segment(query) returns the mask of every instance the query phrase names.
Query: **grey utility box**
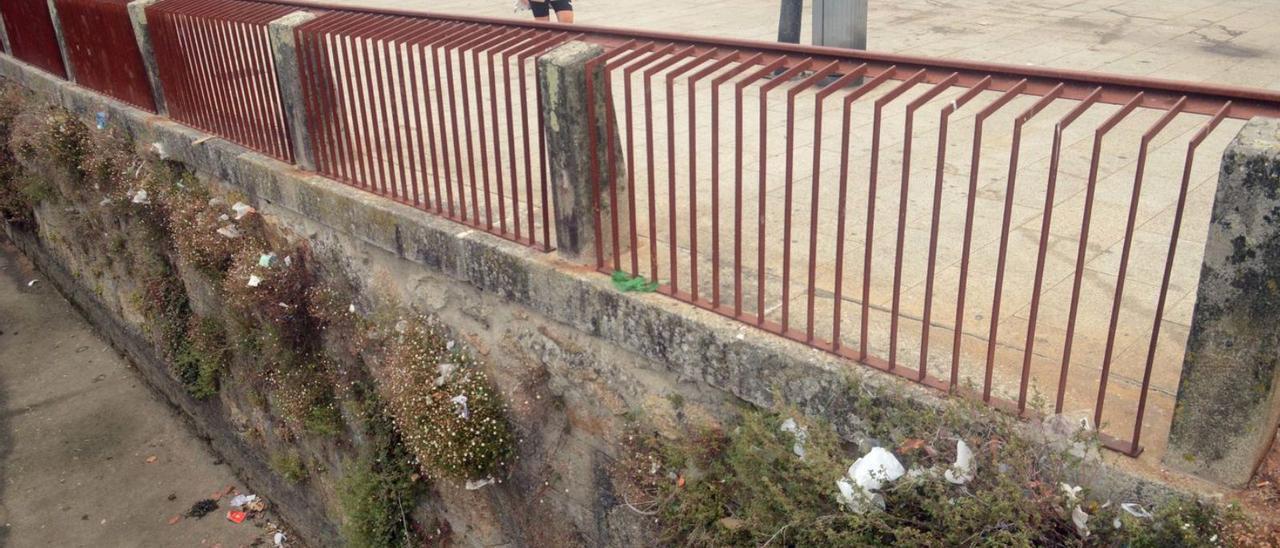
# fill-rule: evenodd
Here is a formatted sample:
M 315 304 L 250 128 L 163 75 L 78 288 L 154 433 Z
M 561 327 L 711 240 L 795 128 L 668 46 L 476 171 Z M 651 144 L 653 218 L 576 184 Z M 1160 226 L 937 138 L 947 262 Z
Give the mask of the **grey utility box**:
M 865 50 L 867 42 L 867 22 L 868 0 L 813 0 L 812 15 L 812 41 L 814 45 Z

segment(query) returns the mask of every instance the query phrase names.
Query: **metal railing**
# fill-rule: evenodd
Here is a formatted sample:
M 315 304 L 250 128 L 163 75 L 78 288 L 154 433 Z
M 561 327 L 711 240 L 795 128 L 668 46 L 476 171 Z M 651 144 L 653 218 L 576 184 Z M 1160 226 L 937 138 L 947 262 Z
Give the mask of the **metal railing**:
M 16 58 L 62 78 L 67 78 L 67 73 L 62 57 L 58 41 L 46 0 L 6 0 L 0 3 L 0 17 L 3 17 L 6 32 L 10 42 L 11 54 Z
M 287 162 L 293 162 L 291 138 L 286 126 L 267 29 L 267 23 L 296 10 L 286 6 L 238 0 L 163 0 L 145 8 L 170 118 L 226 138 L 247 147 Z
M 77 84 L 85 86 L 139 108 L 153 112 L 157 110 L 145 67 L 127 8 L 128 0 L 55 0 L 69 61 Z
M 542 99 L 535 84 L 534 63 L 539 55 L 572 37 L 567 32 L 512 29 L 503 25 L 458 23 L 433 19 L 334 11 L 301 25 L 296 31 L 308 126 L 319 172 L 356 187 L 371 191 L 514 241 L 546 250 L 552 246 L 545 140 L 540 106 Z

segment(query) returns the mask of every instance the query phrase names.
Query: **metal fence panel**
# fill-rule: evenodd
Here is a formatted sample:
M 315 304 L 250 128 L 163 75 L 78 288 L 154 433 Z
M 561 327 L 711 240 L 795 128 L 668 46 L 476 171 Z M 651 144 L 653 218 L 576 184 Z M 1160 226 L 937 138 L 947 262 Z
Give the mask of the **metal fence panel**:
M 11 55 L 23 61 L 63 78 L 67 76 L 51 15 L 45 0 L 6 0 L 0 3 L 0 16 L 3 16 L 6 31 L 10 41 Z
M 153 112 L 157 111 L 154 98 L 127 8 L 128 0 L 55 0 L 69 59 L 78 84 L 85 86 L 135 106 Z

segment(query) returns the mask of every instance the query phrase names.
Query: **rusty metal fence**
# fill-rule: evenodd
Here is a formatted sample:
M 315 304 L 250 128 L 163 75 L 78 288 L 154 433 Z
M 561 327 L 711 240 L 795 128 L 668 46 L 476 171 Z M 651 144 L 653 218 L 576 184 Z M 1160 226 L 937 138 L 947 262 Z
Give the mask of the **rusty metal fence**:
M 293 158 L 266 30 L 266 23 L 302 7 L 318 15 L 295 30 L 306 124 L 319 173 L 530 247 L 552 248 L 542 107 L 535 71 L 537 57 L 570 39 L 605 45 L 606 54 L 590 62 L 587 97 L 603 92 L 607 112 L 588 102 L 582 114 L 592 129 L 602 117 L 608 131 L 587 143 L 597 242 L 596 269 L 660 280 L 659 292 L 742 322 L 940 390 L 966 393 L 1022 416 L 1083 411 L 1101 430 L 1105 446 L 1135 456 L 1141 452 L 1144 428 L 1167 429 L 1176 391 L 1217 177 L 1215 156 L 1249 116 L 1280 116 L 1280 94 L 1264 91 L 788 45 L 484 19 L 289 1 L 163 0 L 147 9 L 161 77 L 173 118 L 290 162 Z M 6 22 L 19 4 L 4 3 Z
M 286 126 L 267 29 L 267 23 L 296 10 L 287 6 L 237 0 L 163 0 L 145 8 L 170 117 L 180 122 L 219 135 L 249 148 L 287 162 L 293 162 L 291 138 Z
M 58 17 L 61 23 L 69 61 L 77 83 L 148 111 L 156 112 L 156 105 L 127 7 L 130 0 L 55 0 Z
M 332 178 L 532 247 L 548 249 L 552 246 L 545 142 L 533 63 L 539 55 L 572 37 L 566 32 L 510 28 L 504 25 L 461 23 L 436 19 L 330 11 L 296 29 L 307 118 L 318 171 Z
M 0 17 L 3 17 L 5 28 L 12 50 L 10 54 L 23 61 L 62 78 L 67 78 L 67 73 L 62 57 L 58 41 L 46 0 L 6 0 L 0 3 Z

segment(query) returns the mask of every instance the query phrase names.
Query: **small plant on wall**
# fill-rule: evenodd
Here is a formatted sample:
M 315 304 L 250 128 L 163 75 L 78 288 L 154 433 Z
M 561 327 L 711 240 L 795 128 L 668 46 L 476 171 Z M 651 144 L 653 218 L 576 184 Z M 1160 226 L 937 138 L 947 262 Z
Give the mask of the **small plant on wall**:
M 413 453 L 425 471 L 434 475 L 469 480 L 485 478 L 505 467 L 514 455 L 514 441 L 501 398 L 474 360 L 449 340 L 443 329 L 423 317 L 413 317 L 399 322 L 388 341 L 384 366 L 385 376 L 381 385 L 389 410 L 406 445 Z

